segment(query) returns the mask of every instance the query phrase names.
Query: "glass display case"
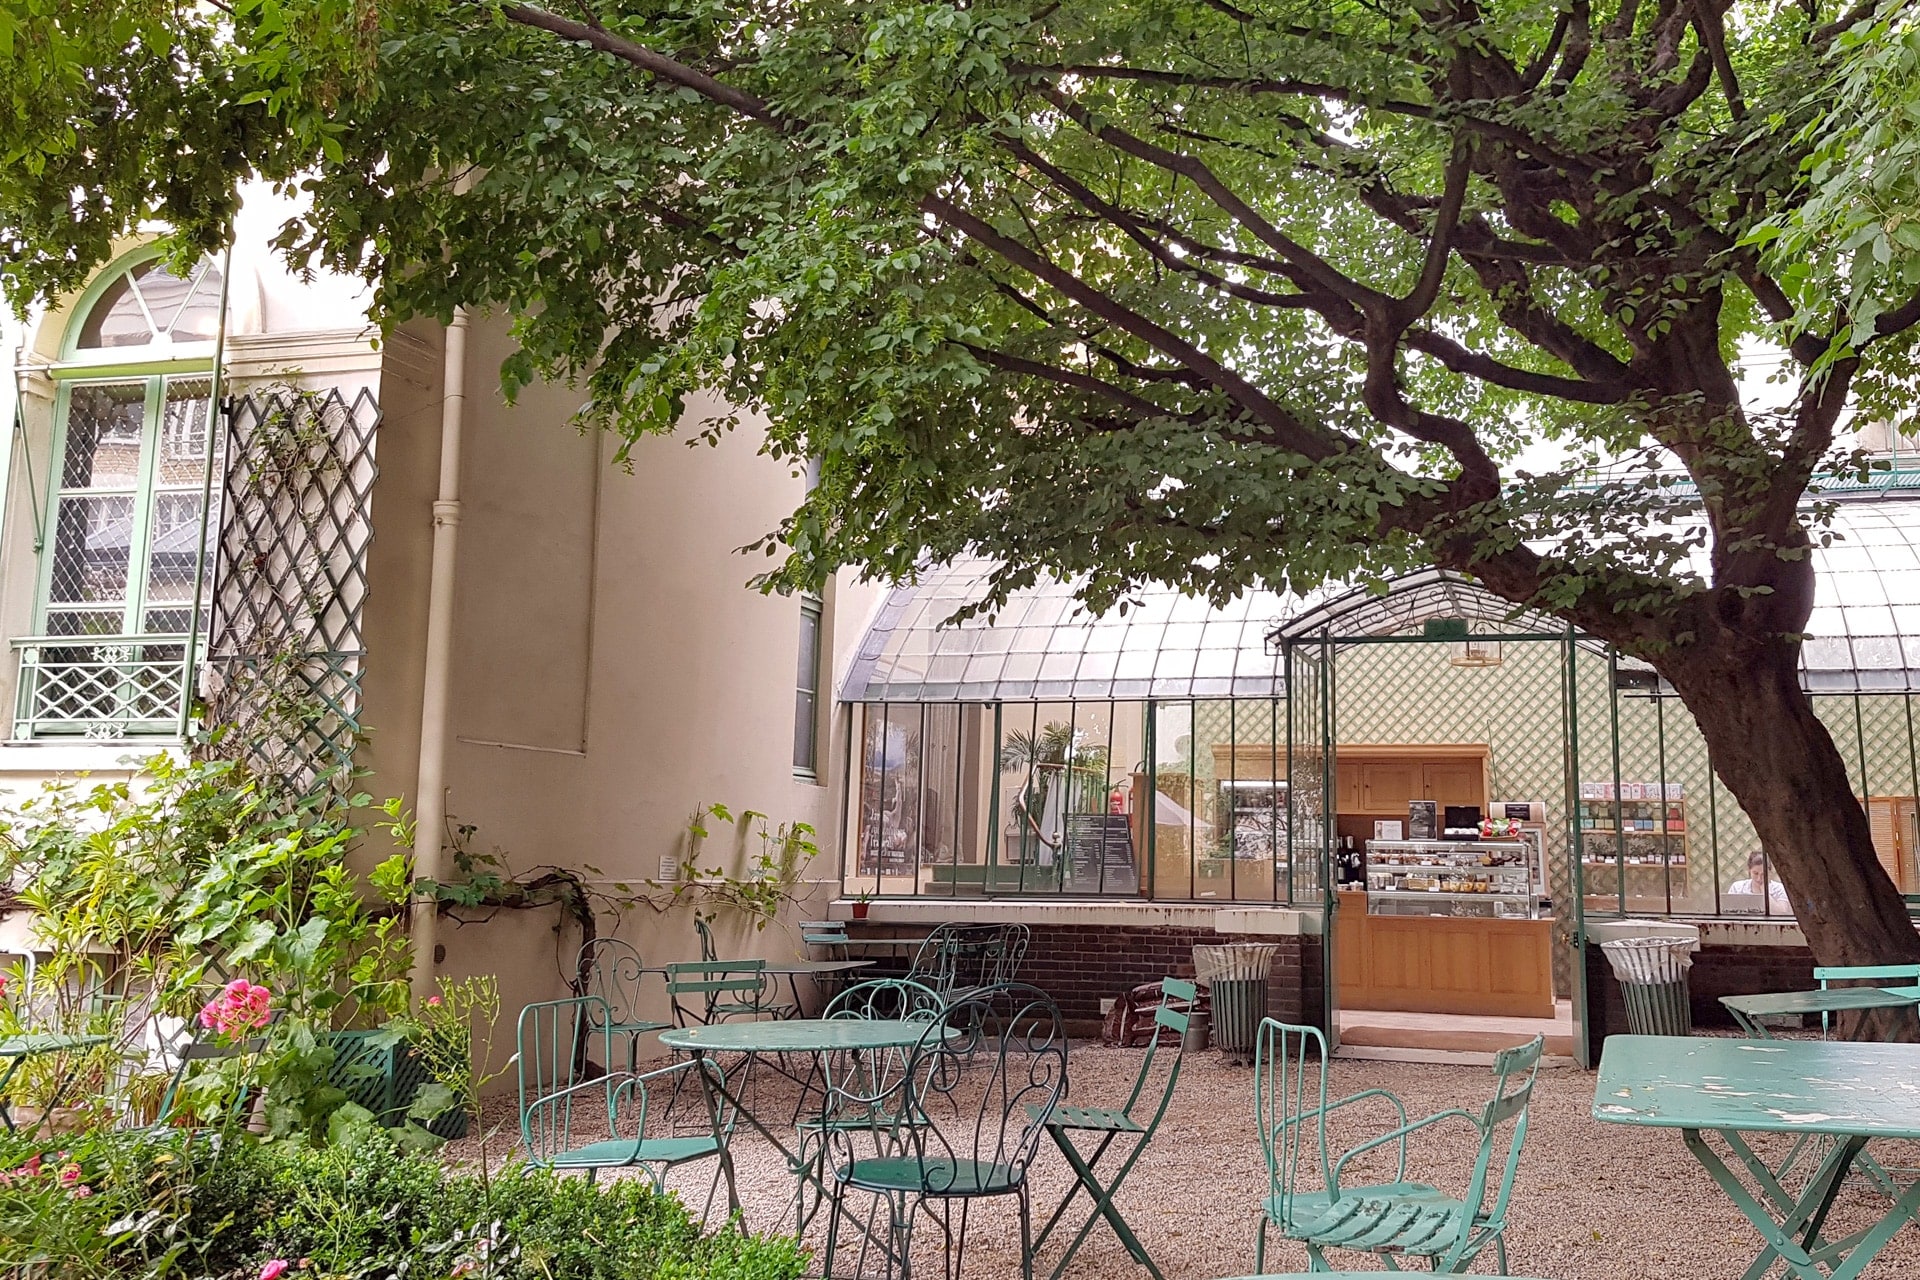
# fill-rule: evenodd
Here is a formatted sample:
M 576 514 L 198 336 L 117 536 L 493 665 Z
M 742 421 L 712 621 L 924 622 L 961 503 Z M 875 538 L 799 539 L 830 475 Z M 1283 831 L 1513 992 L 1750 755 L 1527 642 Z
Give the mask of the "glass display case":
M 1544 894 L 1538 832 L 1526 831 L 1517 839 L 1466 841 L 1414 840 L 1373 840 L 1366 842 L 1366 880 L 1369 914 L 1509 919 L 1535 919 L 1541 917 Z

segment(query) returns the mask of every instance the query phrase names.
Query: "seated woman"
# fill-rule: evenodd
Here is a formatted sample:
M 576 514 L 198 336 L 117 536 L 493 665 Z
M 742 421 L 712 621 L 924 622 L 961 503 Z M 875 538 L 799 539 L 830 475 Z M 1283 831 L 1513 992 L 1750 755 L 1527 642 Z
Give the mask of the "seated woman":
M 1767 895 L 1771 909 L 1791 911 L 1785 889 L 1779 880 L 1769 875 L 1768 863 L 1764 850 L 1757 847 L 1749 853 L 1747 878 L 1735 881 L 1727 887 L 1727 894 L 1740 894 Z

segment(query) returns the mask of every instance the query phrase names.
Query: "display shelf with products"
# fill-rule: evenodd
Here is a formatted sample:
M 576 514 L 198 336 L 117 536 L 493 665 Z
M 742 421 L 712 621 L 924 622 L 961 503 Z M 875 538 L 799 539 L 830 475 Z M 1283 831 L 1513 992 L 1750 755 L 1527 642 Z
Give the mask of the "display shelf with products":
M 1581 783 L 1577 819 L 1581 834 L 1582 864 L 1587 881 L 1589 906 L 1617 905 L 1620 874 L 1624 872 L 1628 898 L 1682 896 L 1690 890 L 1689 839 L 1684 786 L 1679 783 Z
M 1538 919 L 1544 900 L 1538 844 L 1530 838 L 1480 841 L 1376 840 L 1367 842 L 1366 885 L 1370 915 L 1418 915 L 1513 919 Z

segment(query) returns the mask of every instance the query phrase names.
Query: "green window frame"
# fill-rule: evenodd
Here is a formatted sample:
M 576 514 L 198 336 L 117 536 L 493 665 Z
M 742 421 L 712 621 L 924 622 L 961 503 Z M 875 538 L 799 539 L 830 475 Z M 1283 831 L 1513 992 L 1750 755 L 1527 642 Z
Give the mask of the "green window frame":
M 796 686 L 793 769 L 797 778 L 817 780 L 819 773 L 819 746 L 820 692 L 823 657 L 823 603 L 811 598 L 801 601 Z
M 134 254 L 95 280 L 73 310 L 59 363 L 45 498 L 46 525 L 36 567 L 32 635 L 13 642 L 21 655 L 13 737 L 180 735 L 191 693 L 191 638 L 206 630 L 219 492 L 212 482 L 224 442 L 217 428 L 213 344 L 184 324 L 203 326 L 219 274 L 205 261 L 181 280 L 160 270 L 156 252 Z M 90 326 L 117 325 L 115 340 L 79 345 Z

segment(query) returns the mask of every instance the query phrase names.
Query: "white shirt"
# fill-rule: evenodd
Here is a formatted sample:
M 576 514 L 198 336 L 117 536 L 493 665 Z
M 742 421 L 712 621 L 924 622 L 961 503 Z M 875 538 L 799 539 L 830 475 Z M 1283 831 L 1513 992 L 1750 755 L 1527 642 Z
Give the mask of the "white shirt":
M 1727 889 L 1728 894 L 1758 894 L 1762 891 L 1753 878 L 1750 877 L 1733 882 Z M 1767 881 L 1767 892 L 1772 902 L 1786 905 L 1788 899 L 1783 884 L 1776 878 L 1769 877 Z

